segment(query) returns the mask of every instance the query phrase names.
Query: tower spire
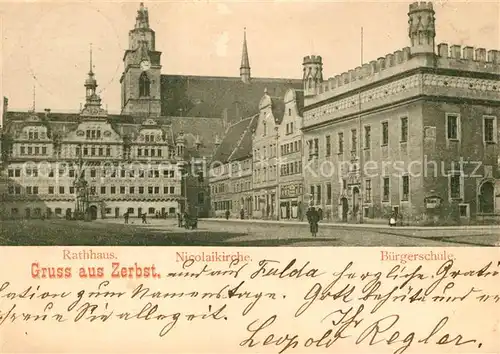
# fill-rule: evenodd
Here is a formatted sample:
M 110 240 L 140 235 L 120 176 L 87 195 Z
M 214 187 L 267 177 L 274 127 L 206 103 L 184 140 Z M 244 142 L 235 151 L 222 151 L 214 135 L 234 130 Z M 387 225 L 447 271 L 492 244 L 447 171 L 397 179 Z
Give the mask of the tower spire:
M 244 38 L 243 43 L 242 56 L 240 70 L 240 76 L 243 82 L 247 83 L 250 81 L 251 77 L 251 71 L 249 61 L 247 45 L 246 34 L 246 26 L 244 29 Z
M 93 73 L 92 57 L 92 43 L 90 43 L 90 59 L 89 63 L 90 67 L 89 73 Z
M 36 111 L 36 86 L 37 85 L 33 84 L 33 95 L 32 108 L 32 112 L 35 113 Z

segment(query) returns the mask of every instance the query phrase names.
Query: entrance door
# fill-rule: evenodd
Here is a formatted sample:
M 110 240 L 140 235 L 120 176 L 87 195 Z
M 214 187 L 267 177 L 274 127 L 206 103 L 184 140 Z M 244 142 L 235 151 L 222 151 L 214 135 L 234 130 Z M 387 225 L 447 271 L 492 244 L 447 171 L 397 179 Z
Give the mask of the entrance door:
M 92 205 L 89 209 L 90 217 L 91 220 L 95 220 L 97 219 L 97 215 L 98 211 L 96 206 Z
M 117 207 L 115 207 L 115 218 L 119 218 L 120 216 L 119 212 L 119 208 Z
M 139 219 L 142 215 L 142 208 L 138 208 L 137 210 L 138 210 L 137 216 Z
M 480 212 L 483 213 L 493 213 L 494 211 L 494 188 L 493 183 L 489 182 L 484 182 L 486 183 L 483 183 L 480 189 Z
M 342 198 L 341 201 L 342 216 L 342 220 L 343 222 L 347 222 L 348 210 L 348 202 L 347 198 Z
M 359 200 L 360 192 L 358 187 L 354 187 L 352 192 L 352 196 L 353 200 L 352 199 L 353 211 L 353 215 L 356 217 L 359 211 Z

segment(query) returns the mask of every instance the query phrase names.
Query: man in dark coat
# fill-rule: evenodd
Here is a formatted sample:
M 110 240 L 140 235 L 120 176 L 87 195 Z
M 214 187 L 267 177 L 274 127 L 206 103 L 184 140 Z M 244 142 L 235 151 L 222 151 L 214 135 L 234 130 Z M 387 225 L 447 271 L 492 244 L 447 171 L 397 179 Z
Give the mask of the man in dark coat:
M 306 214 L 310 227 L 310 231 L 313 237 L 317 236 L 318 229 L 319 215 L 317 211 L 316 211 L 314 207 L 310 207 Z
M 228 220 L 230 215 L 230 211 L 228 210 L 226 210 L 225 214 L 226 220 Z

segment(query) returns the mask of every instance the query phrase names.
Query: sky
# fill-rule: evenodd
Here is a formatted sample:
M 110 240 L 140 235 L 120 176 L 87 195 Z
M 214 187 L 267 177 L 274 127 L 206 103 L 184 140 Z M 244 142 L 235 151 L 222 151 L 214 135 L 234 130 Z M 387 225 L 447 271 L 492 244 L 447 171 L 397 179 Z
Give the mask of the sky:
M 252 77 L 267 77 L 301 78 L 303 57 L 311 54 L 322 55 L 324 79 L 331 77 L 360 65 L 362 51 L 365 63 L 409 45 L 407 15 L 409 2 L 299 1 L 276 0 L 272 1 L 226 1 L 144 2 L 149 11 L 150 25 L 156 33 L 156 49 L 162 52 L 162 74 L 222 76 L 238 76 L 242 50 L 243 28 L 247 27 L 247 37 Z M 35 102 L 37 112 L 49 107 L 53 111 L 76 112 L 84 101 L 85 92 L 83 84 L 89 69 L 89 47 L 92 42 L 94 68 L 103 105 L 111 113 L 120 113 L 120 78 L 123 68 L 123 55 L 128 46 L 128 31 L 133 28 L 139 2 L 97 2 L 27 1 L 22 3 L 0 2 L 0 94 L 9 98 L 9 110 L 30 110 Z M 484 2 L 475 1 L 463 2 L 435 1 L 437 44 L 442 42 L 500 50 L 500 6 L 498 1 Z M 363 50 L 361 50 L 361 27 L 363 27 Z

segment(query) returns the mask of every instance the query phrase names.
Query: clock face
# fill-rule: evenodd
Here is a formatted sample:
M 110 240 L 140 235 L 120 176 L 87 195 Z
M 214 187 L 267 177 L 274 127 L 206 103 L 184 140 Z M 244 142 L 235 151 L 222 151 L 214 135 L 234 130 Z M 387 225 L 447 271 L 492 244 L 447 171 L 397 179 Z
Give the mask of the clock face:
M 146 71 L 150 69 L 151 65 L 149 61 L 145 60 L 140 63 L 141 70 Z

